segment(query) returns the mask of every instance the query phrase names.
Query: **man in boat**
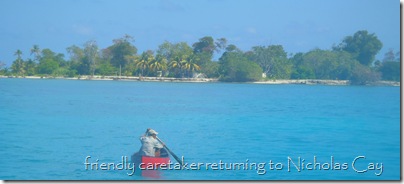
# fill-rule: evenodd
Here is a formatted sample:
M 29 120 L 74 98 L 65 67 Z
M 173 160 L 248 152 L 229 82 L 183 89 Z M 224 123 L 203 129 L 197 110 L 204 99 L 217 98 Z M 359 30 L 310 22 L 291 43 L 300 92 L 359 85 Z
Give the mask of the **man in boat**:
M 154 157 L 160 157 L 160 150 L 164 147 L 156 138 L 157 134 L 158 134 L 155 130 L 148 128 L 145 134 L 146 135 L 141 136 L 140 139 L 142 146 L 140 150 L 139 149 L 139 154 L 142 155 Z

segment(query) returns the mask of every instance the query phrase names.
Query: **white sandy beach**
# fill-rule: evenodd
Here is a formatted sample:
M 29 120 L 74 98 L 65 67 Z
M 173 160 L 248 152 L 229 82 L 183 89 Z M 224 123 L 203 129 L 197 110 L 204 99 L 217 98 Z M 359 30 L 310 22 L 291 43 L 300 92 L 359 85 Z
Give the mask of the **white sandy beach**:
M 54 79 L 77 80 L 98 80 L 103 81 L 101 80 L 109 81 L 113 80 L 126 81 L 131 81 L 154 82 L 188 82 L 197 83 L 216 82 L 220 81 L 216 78 L 180 78 L 158 77 L 144 77 L 124 76 L 118 77 L 120 76 L 83 76 L 71 78 L 67 77 L 51 77 L 29 76 L 22 77 L 20 76 L 0 76 L 0 78 L 15 78 L 38 79 Z M 255 84 L 294 84 L 315 85 L 350 85 L 349 80 L 330 80 L 308 79 L 291 79 L 287 80 L 281 79 L 283 80 L 269 80 L 265 81 L 249 82 Z M 400 86 L 401 84 L 400 82 L 390 81 L 379 81 L 371 85 L 382 86 Z

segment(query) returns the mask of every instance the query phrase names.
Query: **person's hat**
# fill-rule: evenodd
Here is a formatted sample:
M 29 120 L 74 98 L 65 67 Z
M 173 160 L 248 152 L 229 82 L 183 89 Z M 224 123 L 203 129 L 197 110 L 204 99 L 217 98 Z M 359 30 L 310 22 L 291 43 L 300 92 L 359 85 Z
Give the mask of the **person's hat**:
M 148 132 L 148 134 L 153 135 L 157 135 L 159 133 L 155 131 L 156 130 L 150 129 Z

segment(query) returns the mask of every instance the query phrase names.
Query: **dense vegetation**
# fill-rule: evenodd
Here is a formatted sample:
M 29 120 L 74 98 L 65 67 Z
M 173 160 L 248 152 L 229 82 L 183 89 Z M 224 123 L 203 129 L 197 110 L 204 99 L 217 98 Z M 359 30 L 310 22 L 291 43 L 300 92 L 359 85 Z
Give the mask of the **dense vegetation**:
M 255 81 L 269 79 L 315 79 L 350 80 L 352 84 L 357 84 L 361 85 L 380 80 L 400 81 L 400 54 L 391 50 L 387 53 L 382 61 L 375 61 L 375 57 L 382 47 L 382 43 L 375 34 L 370 34 L 366 31 L 358 31 L 352 36 L 345 37 L 340 44 L 334 46 L 329 50 L 314 49 L 306 53 L 288 54 L 281 45 L 257 46 L 248 51 L 241 51 L 236 45 L 228 44 L 226 38 L 214 39 L 209 36 L 201 38 L 191 46 L 185 42 L 175 43 L 165 42 L 158 46 L 158 50 L 148 50 L 142 53 L 138 54 L 132 37 L 128 35 L 113 41 L 113 45 L 100 50 L 95 40 L 88 41 L 82 47 L 73 45 L 66 49 L 70 57 L 67 61 L 64 55 L 47 48 L 41 50 L 38 45 L 34 45 L 30 51 L 31 58 L 23 60 L 21 49 L 15 52 L 16 59 L 12 64 L 11 68 L 6 67 L 4 63 L 0 62 L 0 75 L 29 76 L 37 75 L 42 76 L 52 76 L 75 77 L 82 75 L 94 76 L 92 75 L 113 76 L 119 75 L 128 76 L 152 76 L 175 77 L 179 78 L 201 76 L 212 78 L 218 78 L 222 81 L 235 82 Z M 223 53 L 218 61 L 213 61 L 214 53 Z

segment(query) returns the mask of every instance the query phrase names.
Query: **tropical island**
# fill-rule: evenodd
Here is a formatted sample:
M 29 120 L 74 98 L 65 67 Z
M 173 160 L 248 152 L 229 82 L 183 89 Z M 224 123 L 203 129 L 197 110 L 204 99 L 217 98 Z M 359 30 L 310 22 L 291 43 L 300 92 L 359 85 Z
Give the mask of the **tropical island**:
M 113 40 L 113 44 L 101 50 L 95 40 L 91 40 L 80 46 L 72 45 L 66 49 L 70 59 L 66 60 L 64 54 L 53 52 L 50 48 L 42 49 L 35 44 L 30 51 L 30 58 L 23 60 L 21 49 L 15 52 L 16 57 L 10 68 L 0 61 L 0 77 L 15 78 L 54 78 L 77 79 L 108 80 L 160 81 L 181 82 L 249 82 L 271 84 L 319 84 L 342 85 L 391 85 L 400 86 L 400 52 L 395 52 L 391 49 L 385 54 L 383 60 L 375 60 L 375 56 L 379 53 L 383 45 L 374 33 L 370 34 L 365 30 L 359 30 L 351 36 L 346 36 L 340 44 L 332 46 L 330 50 L 314 49 L 305 53 L 287 53 L 281 45 L 255 46 L 247 51 L 243 51 L 233 44 L 228 44 L 225 38 L 214 39 L 210 35 L 201 38 L 190 46 L 185 42 L 173 43 L 166 41 L 155 50 L 148 50 L 137 55 L 138 49 L 133 45 L 134 39 L 129 35 L 125 35 L 121 38 Z M 222 53 L 218 61 L 213 61 L 214 53 Z

